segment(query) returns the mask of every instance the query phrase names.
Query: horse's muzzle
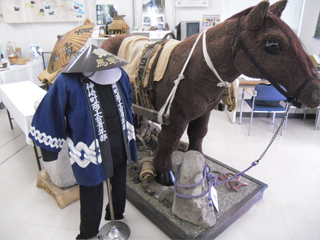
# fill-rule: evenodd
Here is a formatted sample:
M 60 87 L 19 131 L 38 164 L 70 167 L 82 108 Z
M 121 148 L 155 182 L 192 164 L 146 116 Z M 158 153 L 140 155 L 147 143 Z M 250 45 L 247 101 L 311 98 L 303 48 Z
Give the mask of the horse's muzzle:
M 310 98 L 312 102 L 312 103 L 319 104 L 320 104 L 320 86 L 317 86 L 313 87 L 310 91 Z

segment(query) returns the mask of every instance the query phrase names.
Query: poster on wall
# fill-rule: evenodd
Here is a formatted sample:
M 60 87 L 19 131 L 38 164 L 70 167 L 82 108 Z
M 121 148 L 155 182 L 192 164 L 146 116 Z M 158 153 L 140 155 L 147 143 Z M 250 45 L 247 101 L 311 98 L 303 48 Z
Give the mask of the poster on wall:
M 105 25 L 111 23 L 113 20 L 114 16 L 116 16 L 118 15 L 117 10 L 117 6 L 115 5 L 96 5 L 96 11 L 97 21 L 97 25 Z
M 1 13 L 3 17 L 5 23 L 20 23 L 43 22 L 60 22 L 79 21 L 83 22 L 85 20 L 84 9 L 84 0 L 36 0 L 32 1 L 28 0 L 1 0 L 0 5 Z
M 165 0 L 143 0 L 142 5 L 142 26 L 144 30 L 148 30 L 151 26 L 158 28 L 163 28 L 165 24 Z
M 319 11 L 318 21 L 316 26 L 315 35 L 314 33 L 314 38 L 320 39 L 320 13 Z
M 214 26 L 220 23 L 221 16 L 219 15 L 204 15 L 202 16 L 201 31 L 202 31 Z
M 209 5 L 209 0 L 176 0 L 176 7 L 208 7 Z

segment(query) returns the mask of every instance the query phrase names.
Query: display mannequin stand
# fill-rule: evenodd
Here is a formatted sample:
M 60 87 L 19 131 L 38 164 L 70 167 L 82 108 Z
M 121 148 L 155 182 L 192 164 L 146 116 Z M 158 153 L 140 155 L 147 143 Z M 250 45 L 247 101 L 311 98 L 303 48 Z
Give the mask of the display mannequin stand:
M 124 223 L 119 221 L 115 222 L 112 198 L 111 189 L 110 179 L 107 179 L 107 189 L 109 201 L 110 210 L 111 222 L 108 223 L 103 226 L 100 231 L 99 238 L 101 240 L 109 240 L 113 239 L 120 240 L 125 240 L 129 238 L 130 234 L 130 229 L 127 224 Z
M 107 189 L 109 201 L 111 221 L 103 226 L 100 231 L 99 238 L 101 240 L 109 240 L 113 239 L 120 240 L 125 240 L 129 238 L 130 234 L 130 229 L 127 224 L 119 221 L 116 222 L 114 218 L 114 214 L 112 198 L 111 189 L 110 179 L 107 179 Z M 95 73 L 89 72 L 83 72 L 83 75 L 86 76 L 98 84 L 104 85 L 113 83 L 119 80 L 121 76 L 121 70 L 118 68 L 115 68 L 106 70 L 94 72 Z

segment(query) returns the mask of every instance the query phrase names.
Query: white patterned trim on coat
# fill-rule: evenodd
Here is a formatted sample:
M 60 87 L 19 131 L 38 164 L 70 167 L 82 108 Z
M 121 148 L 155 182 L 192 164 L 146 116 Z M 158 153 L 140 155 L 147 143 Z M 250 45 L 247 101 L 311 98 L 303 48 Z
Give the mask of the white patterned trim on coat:
M 86 83 L 86 88 L 88 97 L 90 101 L 90 105 L 94 113 L 94 118 L 96 123 L 97 131 L 98 129 L 99 140 L 102 142 L 106 141 L 108 137 L 107 134 L 105 127 L 104 129 L 103 114 L 101 110 L 100 102 L 98 101 L 98 97 L 96 92 L 94 88 L 95 86 L 91 81 L 90 83 Z
M 50 146 L 51 148 L 62 149 L 63 146 L 65 142 L 65 139 L 59 138 L 52 138 L 52 136 L 48 135 L 45 134 L 47 133 L 42 133 L 38 130 L 36 130 L 34 126 L 31 126 L 30 134 L 35 138 L 35 140 L 46 145 L 46 146 Z
M 112 90 L 113 90 L 116 102 L 116 106 L 117 105 L 120 117 L 121 124 L 122 126 L 122 130 L 125 130 L 126 124 L 125 114 L 123 105 L 122 101 L 117 84 L 115 83 L 113 83 L 112 86 Z
M 96 150 L 96 146 L 100 146 L 97 139 L 93 141 L 89 147 L 84 143 L 82 142 L 78 142 L 75 147 L 73 142 L 69 137 L 68 139 L 69 150 L 70 162 L 72 166 L 75 162 L 82 168 L 85 168 L 91 163 L 98 165 L 102 163 L 102 160 L 99 148 L 98 149 L 98 156 L 97 158 Z
M 130 122 L 126 121 L 127 128 L 128 142 L 130 142 L 133 138 L 135 141 L 135 131 L 134 127 Z

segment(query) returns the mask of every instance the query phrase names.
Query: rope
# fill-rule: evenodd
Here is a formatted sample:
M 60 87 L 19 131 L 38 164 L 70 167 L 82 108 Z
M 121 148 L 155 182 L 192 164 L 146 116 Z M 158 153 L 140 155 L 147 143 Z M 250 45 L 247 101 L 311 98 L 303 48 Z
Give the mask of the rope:
M 226 87 L 226 88 L 231 86 L 229 82 L 223 81 L 214 67 L 212 62 L 208 54 L 206 44 L 206 34 L 207 28 L 206 30 L 200 33 L 195 41 L 187 59 L 181 71 L 176 80 L 174 80 L 174 85 L 166 101 L 159 111 L 158 114 L 158 123 L 163 124 L 162 117 L 166 110 L 166 114 L 169 115 L 170 111 L 171 105 L 175 96 L 178 86 L 180 82 L 184 77 L 184 72 L 187 66 L 196 46 L 201 36 L 203 35 L 203 52 L 205 60 L 208 66 L 213 72 L 219 80 L 221 82 L 216 85 L 219 87 Z
M 206 34 L 207 28 L 203 33 L 203 42 L 202 40 L 203 46 L 203 54 L 206 62 L 208 66 L 213 72 L 219 80 L 221 82 L 216 85 L 219 87 L 225 87 L 227 88 L 231 86 L 231 84 L 229 82 L 223 81 L 214 67 L 212 62 L 209 56 L 207 51 L 206 40 Z
M 224 181 L 218 183 L 217 185 L 223 184 L 232 180 L 242 175 L 253 167 L 259 164 L 260 160 L 264 157 L 266 153 L 271 146 L 274 141 L 279 133 L 279 132 L 283 126 L 283 125 L 287 118 L 291 103 L 288 104 L 287 109 L 277 130 L 274 134 L 265 150 L 263 152 L 257 160 L 253 161 L 249 167 L 243 171 L 232 177 Z
M 257 160 L 253 161 L 249 167 L 243 171 L 223 181 L 219 182 L 218 183 L 218 178 L 217 176 L 213 174 L 208 174 L 207 176 L 206 168 L 204 169 L 203 178 L 202 180 L 196 183 L 188 185 L 181 185 L 178 180 L 175 181 L 174 188 L 174 192 L 178 197 L 185 198 L 197 198 L 202 197 L 209 193 L 208 199 L 211 205 L 211 187 L 218 185 L 224 184 L 242 175 L 248 171 L 253 167 L 257 165 L 258 165 L 259 161 L 263 158 L 270 147 L 279 133 L 279 132 L 287 118 L 290 107 L 290 102 L 289 104 L 282 120 L 277 130 L 273 136 L 265 150 L 263 152 Z M 209 185 L 205 192 L 195 196 L 190 196 L 179 194 L 176 189 L 177 186 L 181 188 L 184 188 L 195 187 L 201 184 L 205 181 L 206 178 L 207 180 Z M 177 175 L 178 175 L 180 166 L 179 164 L 177 171 Z
M 174 188 L 174 192 L 178 197 L 185 198 L 197 198 L 202 197 L 209 193 L 209 201 L 211 201 L 211 187 L 217 185 L 217 183 L 218 179 L 216 175 L 212 174 L 208 174 L 208 177 L 207 175 L 206 168 L 205 168 L 203 174 L 203 176 L 202 180 L 196 183 L 188 185 L 181 185 L 178 180 L 175 181 Z M 181 188 L 186 188 L 195 187 L 203 183 L 207 178 L 208 182 L 208 185 L 209 183 L 208 189 L 204 192 L 198 195 L 194 196 L 190 196 L 179 194 L 176 189 L 177 186 Z M 180 163 L 177 170 L 177 174 L 178 173 L 180 168 Z

